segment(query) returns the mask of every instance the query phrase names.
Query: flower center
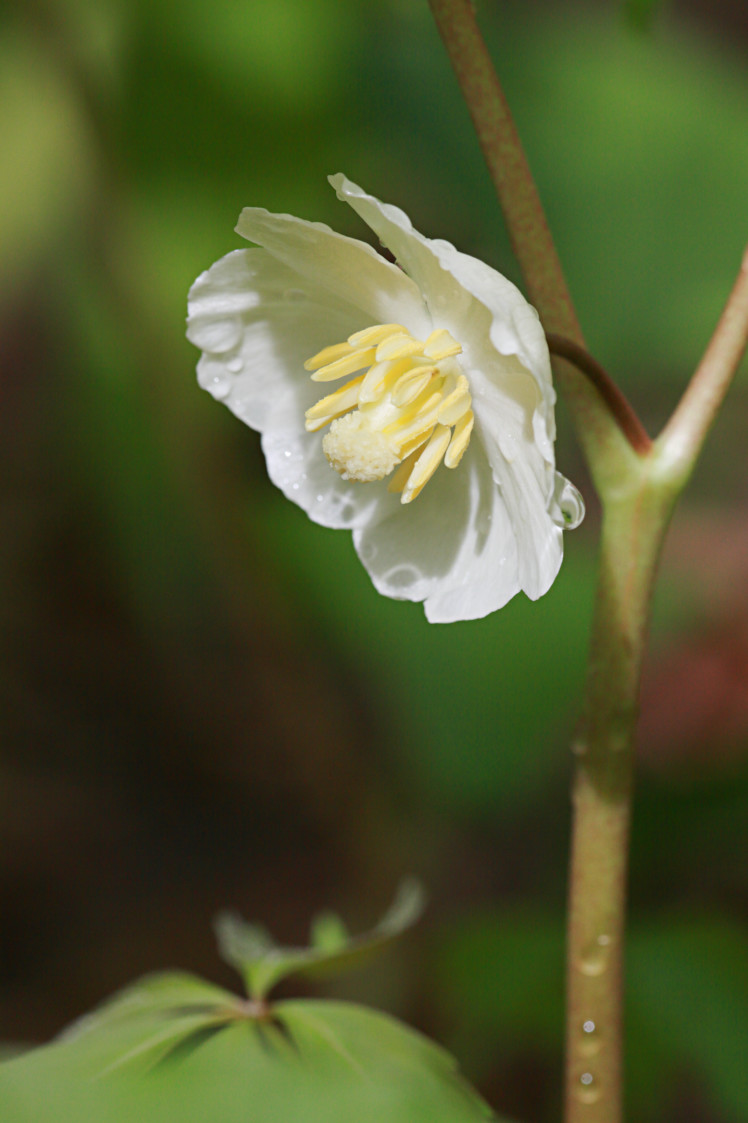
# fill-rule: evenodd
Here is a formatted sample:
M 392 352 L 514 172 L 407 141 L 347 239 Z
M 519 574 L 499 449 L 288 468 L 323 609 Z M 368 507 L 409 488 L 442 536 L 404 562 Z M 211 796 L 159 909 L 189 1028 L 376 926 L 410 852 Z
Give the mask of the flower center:
M 327 347 L 304 363 L 314 381 L 328 382 L 363 371 L 306 411 L 306 431 L 315 432 L 330 423 L 330 428 L 323 440 L 323 450 L 330 464 L 344 479 L 366 482 L 383 479 L 397 468 L 387 488 L 400 493 L 403 504 L 414 500 L 442 462 L 448 468 L 456 468 L 467 448 L 474 423 L 469 385 L 455 358 L 463 349 L 445 328 L 434 330 L 424 342 L 417 340 L 400 324 L 375 325 L 351 335 L 346 342 Z

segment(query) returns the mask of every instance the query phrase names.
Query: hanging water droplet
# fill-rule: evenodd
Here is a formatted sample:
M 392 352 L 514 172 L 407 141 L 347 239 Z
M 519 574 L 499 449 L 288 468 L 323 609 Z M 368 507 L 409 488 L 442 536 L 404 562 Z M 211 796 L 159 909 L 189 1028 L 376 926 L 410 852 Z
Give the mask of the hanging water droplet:
M 596 1055 L 601 1049 L 601 1042 L 599 1033 L 596 1024 L 593 1020 L 589 1019 L 582 1024 L 582 1039 L 579 1045 L 579 1052 L 581 1056 L 588 1058 Z
M 569 530 L 575 529 L 583 520 L 585 513 L 585 503 L 580 493 L 574 485 L 559 473 L 556 473 L 554 492 L 550 508 L 550 514 L 553 522 L 562 529 Z
M 227 362 L 226 366 L 229 371 L 233 373 L 237 373 L 241 371 L 243 366 L 243 358 L 240 356 L 236 356 Z
M 596 977 L 603 974 L 609 964 L 611 939 L 609 935 L 601 934 L 589 945 L 585 949 L 578 963 L 578 967 L 581 973 L 590 977 Z
M 225 399 L 229 394 L 231 390 L 231 380 L 225 376 L 219 375 L 212 376 L 203 383 L 204 388 L 208 390 L 214 398 L 221 400 Z
M 518 450 L 517 443 L 510 433 L 505 432 L 500 434 L 499 439 L 499 444 L 500 450 L 504 458 L 510 463 L 515 460 Z
M 579 1078 L 579 1083 L 576 1089 L 576 1097 L 581 1103 L 590 1104 L 594 1103 L 599 1099 L 600 1091 L 598 1086 L 592 1073 L 588 1071 L 584 1071 Z

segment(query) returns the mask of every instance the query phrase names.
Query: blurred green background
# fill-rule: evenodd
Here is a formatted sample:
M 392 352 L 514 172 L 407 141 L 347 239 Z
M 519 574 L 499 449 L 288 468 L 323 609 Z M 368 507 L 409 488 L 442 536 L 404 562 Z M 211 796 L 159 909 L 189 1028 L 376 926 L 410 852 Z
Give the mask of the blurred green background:
M 534 1123 L 558 1118 L 562 1044 L 563 930 L 570 752 L 590 619 L 598 509 L 561 405 L 558 466 L 584 490 L 589 517 L 567 540 L 567 559 L 552 592 L 535 605 L 521 597 L 485 622 L 429 627 L 419 607 L 377 597 L 345 534 L 316 528 L 267 483 L 257 437 L 195 386 L 196 351 L 183 338 L 186 292 L 197 274 L 241 242 L 232 230 L 242 205 L 266 205 L 367 237 L 352 212 L 337 203 L 324 177 L 337 170 L 405 209 L 424 234 L 446 238 L 519 280 L 480 154 L 424 0 L 8 0 L 0 10 L 0 576 L 0 1038 L 39 1042 L 143 971 L 175 965 L 230 984 L 214 950 L 210 918 L 226 905 L 263 922 L 284 942 L 303 942 L 310 914 L 325 904 L 342 910 L 353 927 L 370 925 L 405 872 L 420 875 L 432 894 L 427 920 L 386 962 L 331 989 L 399 1014 L 448 1046 L 498 1110 Z M 642 33 L 613 2 L 588 6 L 482 1 L 481 18 L 531 159 L 592 351 L 616 376 L 654 432 L 665 420 L 705 344 L 734 277 L 745 241 L 748 175 L 748 20 L 744 4 L 670 3 Z M 629 1102 L 632 1120 L 735 1123 L 748 1119 L 745 1061 L 748 1026 L 748 391 L 743 368 L 672 528 L 655 606 L 652 655 L 645 680 L 631 887 Z

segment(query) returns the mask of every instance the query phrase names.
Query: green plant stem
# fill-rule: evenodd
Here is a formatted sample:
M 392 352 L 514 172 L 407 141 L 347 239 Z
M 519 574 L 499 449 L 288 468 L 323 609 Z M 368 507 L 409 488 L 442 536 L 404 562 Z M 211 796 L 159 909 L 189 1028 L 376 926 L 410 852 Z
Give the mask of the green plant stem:
M 746 248 L 738 275 L 713 335 L 701 361 L 679 403 L 659 438 L 657 443 L 667 460 L 671 474 L 681 476 L 683 484 L 690 474 L 748 343 L 748 248 Z
M 573 785 L 573 822 L 568 905 L 567 978 L 566 1122 L 573 1123 L 618 1123 L 622 1117 L 622 987 L 628 840 L 633 781 L 634 737 L 641 666 L 646 640 L 649 606 L 657 559 L 674 499 L 673 490 L 661 487 L 653 457 L 642 458 L 638 475 L 604 509 L 598 589 L 590 652 L 585 710 L 580 735 L 573 746 L 578 760 Z

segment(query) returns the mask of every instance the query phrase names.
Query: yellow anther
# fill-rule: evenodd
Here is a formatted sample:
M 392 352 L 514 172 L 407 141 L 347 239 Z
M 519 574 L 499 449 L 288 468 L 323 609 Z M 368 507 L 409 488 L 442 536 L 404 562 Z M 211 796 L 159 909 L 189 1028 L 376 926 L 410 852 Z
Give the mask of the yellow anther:
M 348 343 L 355 348 L 376 346 L 391 335 L 398 334 L 408 334 L 406 330 L 402 325 L 396 324 L 384 324 L 373 326 L 359 331 L 348 337 Z
M 411 368 L 397 380 L 392 391 L 392 400 L 395 405 L 403 407 L 412 403 L 430 382 L 436 368 L 432 367 L 415 366 Z
M 462 347 L 446 329 L 437 329 L 430 334 L 423 347 L 423 354 L 436 361 L 462 353 Z
M 399 333 L 390 336 L 378 345 L 376 352 L 377 361 L 394 360 L 422 353 L 423 345 L 420 341 L 414 340 L 408 333 Z
M 313 406 L 306 411 L 305 416 L 306 420 L 305 427 L 307 431 L 312 432 L 321 428 L 336 417 L 358 404 L 360 387 L 365 377 L 360 376 L 341 387 L 333 393 L 322 398 Z
M 461 417 L 454 427 L 452 438 L 444 458 L 445 466 L 450 469 L 457 467 L 468 445 L 474 424 L 474 414 L 470 411 Z
M 426 484 L 431 478 L 441 462 L 451 439 L 451 431 L 447 426 L 437 425 L 431 437 L 416 460 L 411 473 L 401 495 L 401 503 L 406 504 L 415 499 Z
M 455 387 L 444 399 L 439 410 L 438 418 L 440 423 L 447 425 L 453 425 L 459 420 L 461 416 L 469 410 L 471 405 L 471 397 L 467 378 L 462 374 L 458 377 Z
M 397 420 L 387 425 L 383 429 L 384 433 L 396 439 L 402 444 L 411 440 L 419 433 L 432 426 L 437 422 L 438 409 L 441 402 L 441 393 L 436 391 L 421 402 L 417 400 L 408 407 Z
M 388 389 L 394 385 L 402 374 L 410 368 L 411 362 L 408 358 L 394 362 L 374 363 L 365 375 L 360 394 L 360 403 L 375 402 Z
M 347 355 L 351 354 L 354 349 L 349 342 L 345 342 L 326 347 L 305 362 L 303 367 L 308 371 L 314 371 Z
M 355 372 L 371 365 L 375 358 L 375 348 L 355 350 L 334 361 L 323 366 L 311 375 L 313 381 L 331 381 Z

